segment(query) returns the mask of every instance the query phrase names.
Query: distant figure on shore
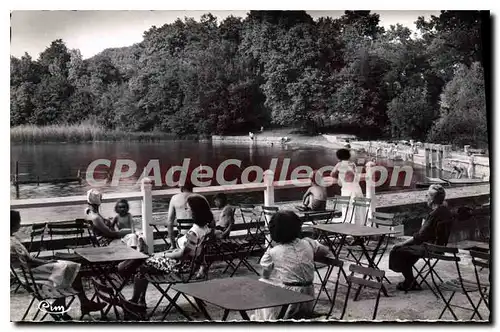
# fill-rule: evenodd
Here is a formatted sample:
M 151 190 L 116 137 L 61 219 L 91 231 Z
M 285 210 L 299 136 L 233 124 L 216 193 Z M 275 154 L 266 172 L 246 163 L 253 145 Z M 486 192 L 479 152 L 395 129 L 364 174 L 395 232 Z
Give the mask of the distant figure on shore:
M 262 133 L 264 129 L 263 125 L 262 127 L 261 125 L 260 132 Z
M 253 132 L 249 132 L 249 138 L 252 140 L 254 140 L 254 136 Z
M 474 164 L 475 166 L 474 154 L 473 156 L 470 152 L 469 155 L 469 165 L 467 169 L 468 178 L 471 179 L 474 177 Z
M 351 147 L 349 139 L 347 139 L 345 140 L 346 144 L 345 143 L 344 148 L 349 149 L 351 149 Z
M 317 180 L 317 172 L 313 171 L 311 175 L 310 174 L 311 185 L 306 192 L 303 197 L 303 206 L 299 206 L 296 208 L 300 211 L 323 211 L 326 209 L 327 193 L 326 187 L 320 185 Z
M 458 179 L 462 178 L 464 172 L 466 171 L 463 167 L 456 164 L 453 165 L 453 170 L 452 174 L 455 175 L 455 178 Z

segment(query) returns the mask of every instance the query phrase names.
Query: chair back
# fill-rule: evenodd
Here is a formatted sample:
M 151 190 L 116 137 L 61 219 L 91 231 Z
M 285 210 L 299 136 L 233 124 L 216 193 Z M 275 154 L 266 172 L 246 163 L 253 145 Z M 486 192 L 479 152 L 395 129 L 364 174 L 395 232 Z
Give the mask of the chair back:
M 147 312 L 145 304 L 140 304 L 129 301 L 125 299 L 123 295 L 119 292 L 119 303 L 123 310 L 125 320 L 142 321 L 147 320 Z
M 356 274 L 360 274 L 364 276 L 368 276 L 372 278 L 378 278 L 381 280 L 385 277 L 385 271 L 362 266 L 355 264 L 351 264 L 349 267 L 349 271 L 352 273 L 348 277 L 348 282 L 362 286 L 365 286 L 374 289 L 380 290 L 382 287 L 382 282 L 378 281 L 369 280 L 354 276 Z
M 91 279 L 91 283 L 95 291 L 95 294 L 98 299 L 108 304 L 114 305 L 117 304 L 115 298 L 115 293 L 114 289 L 110 286 L 103 283 L 98 279 L 96 277 L 92 277 Z
M 474 250 L 470 250 L 470 254 L 472 258 L 472 262 L 475 267 L 477 267 L 489 269 L 490 265 L 490 254 L 486 252 L 476 251 Z
M 355 215 L 355 210 L 358 208 L 364 208 L 363 225 L 366 226 L 368 217 L 369 209 L 371 203 L 371 199 L 369 198 L 359 197 L 355 197 L 353 200 L 352 204 L 351 221 L 352 223 L 352 219 Z
M 354 284 L 374 289 L 378 291 L 372 318 L 375 321 L 377 313 L 381 293 L 383 285 L 382 281 L 385 276 L 385 271 L 361 266 L 356 264 L 352 264 L 349 266 L 349 270 L 351 273 L 347 278 L 348 284 L 348 288 L 347 293 L 345 299 L 343 311 L 340 319 L 342 319 L 345 313 L 349 297 L 350 291 Z M 355 276 L 355 274 L 360 274 L 364 276 L 364 277 L 368 276 L 371 280 Z
M 457 256 L 458 252 L 458 248 L 454 247 L 449 247 L 428 243 L 424 243 L 425 253 L 425 257 L 431 259 L 435 259 L 445 261 L 459 262 L 461 258 Z
M 31 268 L 28 262 L 27 257 L 25 257 L 16 253 L 15 260 L 19 263 L 17 267 L 12 261 L 11 264 L 11 270 L 16 277 L 19 282 L 27 291 L 31 293 L 36 297 L 40 297 L 39 287 L 36 282 Z
M 334 206 L 333 210 L 337 210 L 345 208 L 345 212 L 342 217 L 342 222 L 346 222 L 347 217 L 347 213 L 349 209 L 349 207 L 351 203 L 351 197 L 349 196 L 337 196 L 333 198 Z
M 380 226 L 388 228 L 391 227 L 396 226 L 396 222 L 394 219 L 395 214 L 393 213 L 392 213 L 373 212 L 372 216 L 374 217 L 367 220 L 371 223 L 372 228 L 373 227 L 380 228 Z
M 255 210 L 255 205 L 251 204 L 240 204 L 239 207 L 242 219 L 244 223 L 256 221 L 258 220 L 257 212 Z
M 192 219 L 176 219 L 177 229 L 179 235 L 185 235 L 194 224 L 194 220 Z
M 47 231 L 50 238 L 52 244 L 55 237 L 75 237 L 75 245 L 72 245 L 72 247 L 79 247 L 91 244 L 91 240 L 88 238 L 88 243 L 84 243 L 84 235 L 86 231 L 84 224 L 81 219 L 75 219 L 77 220 L 66 222 L 47 223 Z M 50 249 L 54 252 L 57 248 L 54 246 Z
M 47 223 L 34 223 L 31 227 L 29 248 L 27 248 L 30 253 L 32 252 L 36 252 L 35 257 L 38 257 L 44 245 L 44 236 L 46 232 L 47 227 Z M 39 245 L 38 250 L 34 250 L 34 243 L 38 241 Z
M 304 215 L 304 222 L 310 222 L 314 225 L 316 225 L 320 223 L 325 224 L 326 224 L 330 223 L 333 217 L 335 210 L 326 210 L 324 211 L 316 212 L 318 211 L 305 212 Z
M 261 206 L 262 210 L 262 213 L 264 217 L 264 220 L 267 226 L 268 226 L 271 219 L 274 214 L 279 211 L 279 207 L 275 206 L 263 206 L 265 205 Z

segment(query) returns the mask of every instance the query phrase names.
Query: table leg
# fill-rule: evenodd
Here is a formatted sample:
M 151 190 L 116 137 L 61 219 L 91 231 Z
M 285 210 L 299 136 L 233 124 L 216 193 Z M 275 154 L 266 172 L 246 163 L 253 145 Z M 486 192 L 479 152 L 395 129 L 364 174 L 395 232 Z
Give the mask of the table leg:
M 225 308 L 224 313 L 222 319 L 222 321 L 226 321 L 228 317 L 229 313 L 230 310 L 226 309 Z
M 283 319 L 289 306 L 288 303 L 287 305 L 283 305 L 279 313 L 277 318 L 278 320 Z
M 194 298 L 200 310 L 204 316 L 207 320 L 212 321 L 212 319 L 207 311 L 204 303 L 201 299 L 195 298 Z
M 250 319 L 247 313 L 245 312 L 247 311 L 241 310 L 239 312 L 242 318 L 247 321 L 250 321 Z

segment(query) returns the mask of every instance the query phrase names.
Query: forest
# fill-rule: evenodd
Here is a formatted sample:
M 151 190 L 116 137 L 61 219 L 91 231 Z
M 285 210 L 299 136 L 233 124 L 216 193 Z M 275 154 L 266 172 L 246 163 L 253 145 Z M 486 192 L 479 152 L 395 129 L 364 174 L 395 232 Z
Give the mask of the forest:
M 63 40 L 54 40 L 34 61 L 27 53 L 20 58 L 10 57 L 10 115 L 11 127 L 30 125 L 37 127 L 92 123 L 107 130 L 126 132 L 161 132 L 178 137 L 238 134 L 265 128 L 292 127 L 309 134 L 332 132 L 355 134 L 366 139 L 410 139 L 447 144 L 485 147 L 488 143 L 487 119 L 483 54 L 485 27 L 489 28 L 489 12 L 471 11 L 444 11 L 438 16 L 416 18 L 417 34 L 401 24 L 385 29 L 381 26 L 379 15 L 368 11 L 347 11 L 339 18 L 324 17 L 314 21 L 305 11 L 250 11 L 245 18 L 229 16 L 220 22 L 209 12 L 198 20 L 186 18 L 145 31 L 141 42 L 128 47 L 107 49 L 91 58 L 83 59 L 79 49 L 68 49 Z

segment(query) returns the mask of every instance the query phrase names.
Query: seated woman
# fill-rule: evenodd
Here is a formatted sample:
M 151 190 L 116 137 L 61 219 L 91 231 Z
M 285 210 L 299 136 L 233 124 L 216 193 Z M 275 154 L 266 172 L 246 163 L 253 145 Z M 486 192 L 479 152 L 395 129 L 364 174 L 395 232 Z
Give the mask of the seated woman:
M 83 288 L 81 277 L 79 273 L 80 269 L 80 264 L 75 262 L 59 260 L 46 260 L 33 257 L 14 234 L 20 229 L 21 219 L 19 211 L 10 210 L 10 230 L 11 234 L 10 243 L 10 251 L 11 263 L 14 268 L 19 267 L 21 259 L 27 263 L 34 277 L 34 281 L 37 285 L 58 288 L 66 288 L 73 287 L 78 293 L 77 295 L 80 301 L 81 314 L 88 314 L 89 312 L 98 311 L 104 308 L 106 304 L 93 302 L 88 299 Z M 61 298 L 56 300 L 53 304 L 55 306 L 64 306 L 66 309 L 65 299 Z M 62 315 L 62 319 L 67 320 L 72 318 L 66 313 Z
M 311 181 L 311 185 L 306 192 L 303 197 L 303 206 L 296 207 L 299 211 L 324 211 L 326 208 L 327 195 L 327 191 L 325 187 L 319 185 L 317 177 L 318 175 L 315 170 L 310 177 Z
M 125 274 L 134 273 L 139 267 L 139 272 L 136 274 L 134 282 L 134 291 L 131 301 L 137 303 L 141 302 L 145 304 L 145 299 L 148 283 L 144 276 L 147 273 L 171 273 L 179 268 L 184 260 L 193 258 L 193 255 L 199 255 L 199 250 L 196 251 L 197 246 L 202 243 L 205 238 L 212 230 L 207 226 L 213 222 L 213 215 L 207 201 L 203 196 L 194 194 L 188 197 L 187 202 L 191 212 L 194 223 L 190 230 L 184 235 L 177 240 L 177 249 L 157 253 L 144 261 L 131 260 L 120 263 L 119 268 L 120 273 Z M 198 278 L 203 276 L 205 272 L 202 265 L 196 277 Z
M 128 234 L 130 234 L 130 229 L 115 230 L 111 222 L 103 217 L 99 212 L 99 208 L 101 204 L 102 198 L 102 194 L 98 190 L 94 189 L 90 189 L 87 193 L 87 202 L 89 206 L 86 212 L 86 219 L 92 222 L 93 230 L 97 237 L 99 242 L 103 245 L 112 245 L 121 244 L 121 239 Z
M 272 239 L 277 244 L 273 247 L 268 249 L 262 257 L 260 261 L 263 271 L 261 281 L 270 283 L 277 286 L 308 295 L 314 296 L 314 260 L 318 258 L 327 257 L 334 258 L 327 246 L 321 245 L 318 241 L 307 238 L 300 239 L 302 223 L 297 215 L 291 211 L 278 211 L 271 219 L 269 225 L 270 234 Z M 313 301 L 305 303 L 290 305 L 287 310 L 284 319 L 303 318 L 310 317 L 313 311 Z M 282 307 L 275 307 L 256 310 L 254 315 L 252 315 L 252 320 L 276 320 Z
M 219 239 L 228 237 L 232 227 L 234 224 L 234 217 L 235 211 L 234 207 L 230 206 L 227 201 L 227 197 L 224 193 L 220 193 L 215 195 L 214 202 L 217 208 L 222 210 L 219 219 L 215 225 L 214 235 Z
M 452 216 L 445 202 L 445 189 L 440 185 L 434 184 L 429 187 L 426 195 L 427 199 L 427 205 L 432 209 L 428 216 L 424 221 L 420 230 L 410 239 L 403 243 L 395 245 L 390 252 L 389 261 L 389 268 L 396 272 L 400 272 L 404 275 L 405 280 L 397 285 L 397 290 L 414 290 L 419 288 L 416 283 L 412 271 L 413 266 L 424 254 L 423 242 L 441 245 L 447 244 L 452 224 Z

